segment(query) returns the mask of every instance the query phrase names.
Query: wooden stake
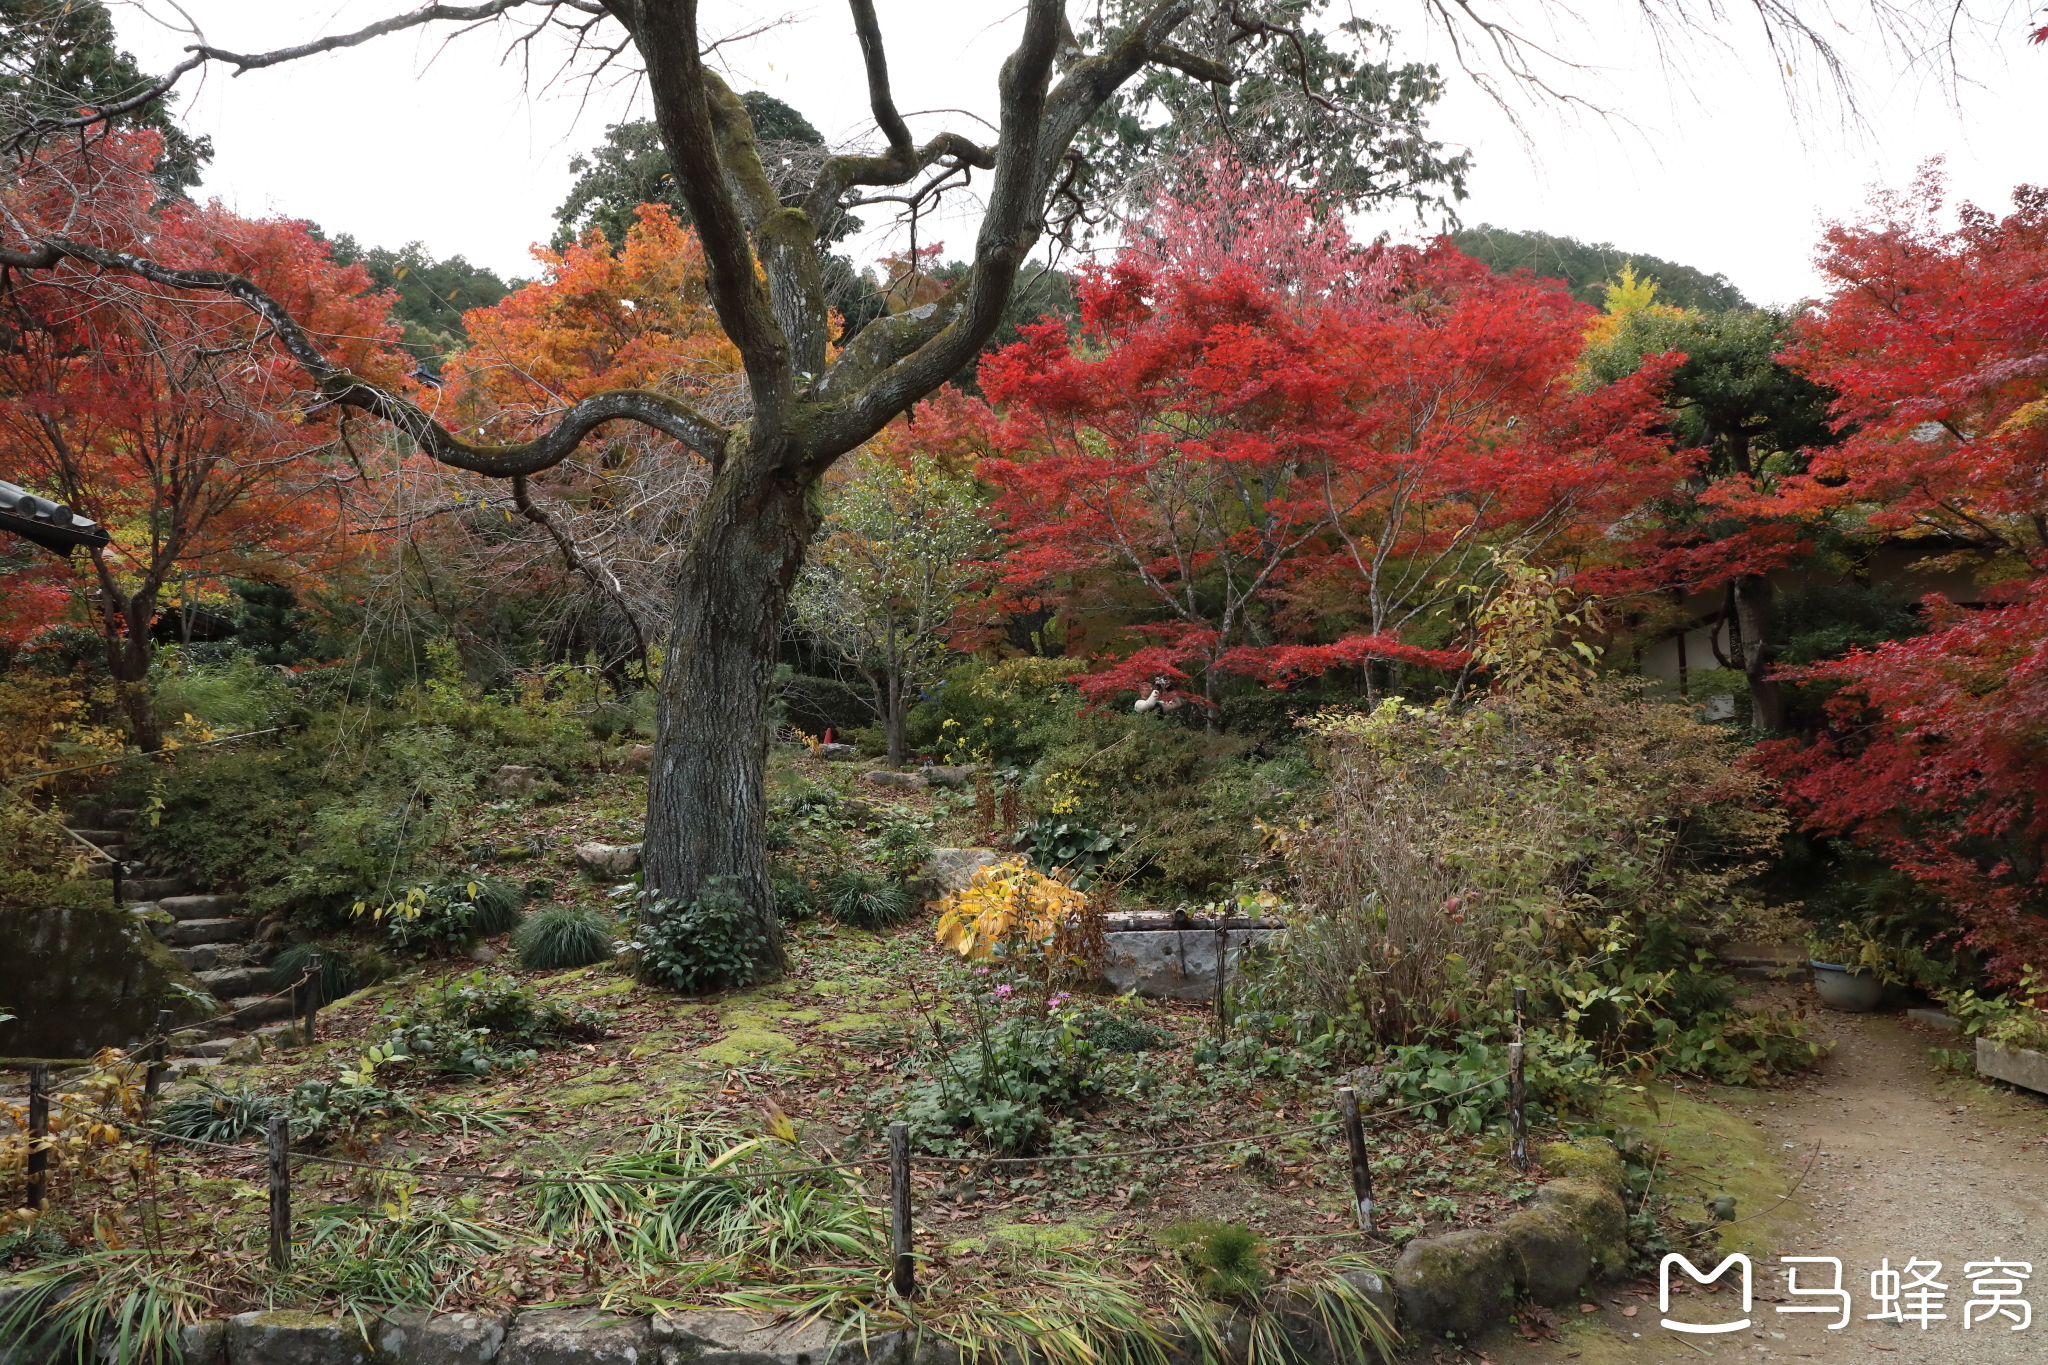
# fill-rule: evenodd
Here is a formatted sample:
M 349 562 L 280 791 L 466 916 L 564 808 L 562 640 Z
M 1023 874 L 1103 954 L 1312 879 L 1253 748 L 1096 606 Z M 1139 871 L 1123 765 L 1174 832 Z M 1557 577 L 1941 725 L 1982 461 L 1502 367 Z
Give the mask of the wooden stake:
M 1220 1041 L 1227 1033 L 1228 1025 L 1226 995 L 1228 932 L 1220 915 L 1214 932 L 1215 946 L 1215 968 L 1214 1013 L 1216 1031 Z
M 912 1242 L 912 1193 L 910 1175 L 909 1129 L 907 1123 L 898 1121 L 889 1125 L 893 1267 L 893 1289 L 898 1296 L 907 1299 L 916 1295 L 916 1273 Z
M 26 1207 L 41 1209 L 46 1206 L 47 1190 L 49 1095 L 49 1077 L 47 1064 L 37 1063 L 29 1068 L 28 1132 L 30 1145 L 26 1161 Z
M 1518 1169 L 1526 1174 L 1528 1168 L 1528 1156 L 1524 1106 L 1525 1093 L 1524 1078 L 1524 1018 L 1526 1006 L 1526 988 L 1514 987 L 1514 1039 L 1509 1048 L 1510 1076 L 1510 1092 L 1511 1158 Z
M 290 1236 L 291 1228 L 288 1117 L 280 1112 L 271 1116 L 268 1129 L 269 1197 L 269 1256 L 272 1266 L 279 1270 L 288 1269 L 290 1262 Z
M 1367 1233 L 1375 1232 L 1373 1195 L 1370 1169 L 1366 1151 L 1360 1106 L 1353 1086 L 1345 1086 L 1338 1089 L 1338 1101 L 1349 1150 L 1350 1170 L 1354 1199 L 1360 1230 Z
M 307 978 L 304 986 L 303 1009 L 305 1045 L 311 1048 L 317 1036 L 317 1013 L 319 1005 L 323 956 L 316 952 L 308 955 L 306 968 Z
M 172 1018 L 172 1011 L 166 1009 L 158 1012 L 149 1049 L 149 1060 L 145 1078 L 143 1098 L 143 1112 L 145 1119 L 149 1116 L 159 1091 L 165 1067 L 167 1040 Z

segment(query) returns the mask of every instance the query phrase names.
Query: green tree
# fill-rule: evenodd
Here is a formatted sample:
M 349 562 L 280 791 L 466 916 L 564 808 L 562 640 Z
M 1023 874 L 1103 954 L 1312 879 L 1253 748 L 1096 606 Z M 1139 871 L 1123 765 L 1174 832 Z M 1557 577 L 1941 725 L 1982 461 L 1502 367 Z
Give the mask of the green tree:
M 0 0 L 0 146 L 12 147 L 24 134 L 33 140 L 37 120 L 74 116 L 80 108 L 108 105 L 145 92 L 156 80 L 140 71 L 131 55 L 118 49 L 112 19 L 102 0 Z M 191 138 L 175 121 L 170 110 L 176 95 L 166 95 L 114 120 L 116 126 L 153 129 L 164 139 L 164 155 L 155 177 L 166 195 L 179 195 L 200 182 L 200 168 L 214 155 L 210 138 Z
M 1608 284 L 1627 267 L 1655 282 L 1660 301 L 1680 308 L 1719 312 L 1747 309 L 1751 306 L 1739 289 L 1722 274 L 1711 274 L 1648 254 L 1623 252 L 1609 243 L 1588 244 L 1577 239 L 1538 231 L 1516 232 L 1483 224 L 1448 234 L 1453 244 L 1462 252 L 1501 274 L 1524 268 L 1541 277 L 1561 279 L 1580 301 L 1603 307 Z
M 1651 306 L 1629 311 L 1607 342 L 1588 348 L 1584 366 L 1595 382 L 1609 383 L 1636 372 L 1647 358 L 1680 351 L 1687 359 L 1673 373 L 1666 389 L 1669 422 L 1680 446 L 1703 452 L 1688 498 L 1675 501 L 1667 515 L 1679 543 L 1717 541 L 1724 549 L 1717 559 L 1740 569 L 1726 579 L 1740 659 L 1731 661 L 1745 672 L 1755 727 L 1768 732 L 1784 728 L 1786 717 L 1783 689 L 1768 676 L 1782 659 L 1784 641 L 1766 565 L 1789 545 L 1780 525 L 1753 522 L 1701 505 L 1700 495 L 1724 480 L 1739 479 L 1761 487 L 1784 475 L 1805 473 L 1809 451 L 1838 439 L 1827 421 L 1832 392 L 1779 363 L 1792 314 L 1775 309 L 1704 312 Z
M 1074 143 L 1089 164 L 1085 183 L 1064 205 L 1071 215 L 1115 208 L 1114 199 L 1141 206 L 1180 159 L 1228 144 L 1244 163 L 1278 171 L 1303 186 L 1313 186 L 1325 206 L 1351 212 L 1406 200 L 1421 214 L 1464 199 L 1471 154 L 1451 154 L 1425 134 L 1426 116 L 1445 88 L 1436 66 L 1385 60 L 1393 31 L 1354 17 L 1325 30 L 1314 23 L 1329 7 L 1329 0 L 1252 0 L 1207 8 L 1181 30 L 1184 45 L 1211 60 L 1233 66 L 1238 78 L 1226 87 L 1199 80 L 1176 68 L 1156 65 L 1107 101 Z M 1112 0 L 1100 7 L 1089 34 L 1095 38 L 1124 26 L 1143 8 L 1139 0 Z
M 874 714 L 884 727 L 890 766 L 903 763 L 908 710 L 919 689 L 942 678 L 949 664 L 946 641 L 959 611 L 986 579 L 977 561 L 990 537 L 972 479 L 948 472 L 928 456 L 918 455 L 901 464 L 871 452 L 856 459 L 852 475 L 830 500 L 827 520 L 804 568 L 792 604 L 793 624 L 864 681 Z
M 377 288 L 394 290 L 399 297 L 390 314 L 403 327 L 402 346 L 419 360 L 438 362 L 468 345 L 464 314 L 471 309 L 493 307 L 524 282 L 503 280 L 491 269 L 472 265 L 460 254 L 436 261 L 417 240 L 397 250 L 380 247 L 363 248 L 354 236 L 345 233 L 332 238 L 330 254 L 337 265 L 361 263 Z

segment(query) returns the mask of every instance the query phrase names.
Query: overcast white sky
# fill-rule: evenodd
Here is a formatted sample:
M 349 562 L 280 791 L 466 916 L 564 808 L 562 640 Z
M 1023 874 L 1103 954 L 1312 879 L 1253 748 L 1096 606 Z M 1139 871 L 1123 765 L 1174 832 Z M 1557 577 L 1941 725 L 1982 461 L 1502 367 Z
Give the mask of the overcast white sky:
M 2023 44 L 2028 8 L 2020 3 L 1960 28 L 1955 55 L 1962 83 L 1880 41 L 1858 0 L 1809 11 L 1852 64 L 1862 121 L 1814 92 L 1814 61 L 1800 53 L 1789 78 L 1807 97 L 1796 111 L 1752 19 L 1679 44 L 1666 65 L 1629 0 L 1584 0 L 1572 7 L 1582 21 L 1547 23 L 1536 3 L 1498 6 L 1586 68 L 1555 73 L 1559 87 L 1613 112 L 1605 119 L 1524 95 L 1512 97 L 1524 131 L 1459 74 L 1433 120 L 1434 135 L 1477 154 L 1465 222 L 1560 232 L 1725 273 L 1756 301 L 1787 301 L 1818 290 L 1810 262 L 1821 222 L 1855 214 L 1869 185 L 1904 186 L 1924 158 L 1945 155 L 1957 196 L 2002 208 L 2013 185 L 2043 178 L 2041 129 L 2048 126 L 2048 49 Z M 508 274 L 532 274 L 528 245 L 549 235 L 574 153 L 600 140 L 605 124 L 646 112 L 631 84 L 557 80 L 565 47 L 551 40 L 507 51 L 511 28 L 484 29 L 443 45 L 447 25 L 232 79 L 216 70 L 190 88 L 179 108 L 192 130 L 212 136 L 218 153 L 202 188 L 247 214 L 287 213 L 382 246 L 422 240 L 435 255 L 461 254 Z M 789 12 L 794 21 L 727 52 L 729 76 L 791 102 L 834 141 L 870 135 L 854 42 L 843 4 L 706 3 L 707 30 L 728 33 Z M 993 115 L 994 74 L 1019 28 L 1019 0 L 878 0 L 901 108 Z M 180 0 L 214 45 L 253 52 L 350 29 L 412 7 L 412 0 Z M 149 70 L 169 67 L 190 38 L 156 21 L 183 21 L 167 0 L 113 0 L 123 40 Z M 1428 29 L 1414 0 L 1373 8 L 1337 3 L 1402 30 L 1406 53 L 1454 66 L 1448 42 Z M 920 135 L 944 124 L 980 131 L 961 113 L 912 117 Z M 954 254 L 971 243 L 964 220 L 941 230 Z

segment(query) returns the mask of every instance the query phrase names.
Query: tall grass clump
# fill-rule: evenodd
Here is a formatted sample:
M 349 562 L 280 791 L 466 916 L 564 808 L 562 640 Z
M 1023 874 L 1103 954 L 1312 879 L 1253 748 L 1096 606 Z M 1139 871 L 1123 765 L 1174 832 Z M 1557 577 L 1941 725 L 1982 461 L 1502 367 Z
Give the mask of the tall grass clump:
M 904 886 L 882 873 L 856 868 L 845 868 L 830 874 L 825 880 L 824 897 L 834 920 L 853 928 L 878 930 L 902 923 L 916 911 L 916 902 Z
M 556 970 L 586 966 L 609 959 L 615 950 L 609 917 L 589 908 L 564 906 L 547 908 L 528 917 L 513 934 L 510 945 L 523 967 L 536 970 Z

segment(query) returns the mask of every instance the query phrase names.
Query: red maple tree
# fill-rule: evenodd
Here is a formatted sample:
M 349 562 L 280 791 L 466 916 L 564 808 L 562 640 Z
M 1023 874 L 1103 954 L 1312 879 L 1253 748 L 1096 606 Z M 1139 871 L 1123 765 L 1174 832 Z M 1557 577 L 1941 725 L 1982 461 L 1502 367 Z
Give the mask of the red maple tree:
M 0 469 L 30 490 L 58 499 L 101 524 L 112 540 L 82 563 L 40 555 L 6 575 L 0 594 L 8 637 L 19 641 L 58 621 L 57 602 L 98 629 L 138 741 L 153 747 L 157 730 L 140 683 L 154 658 L 151 628 L 169 601 L 217 591 L 228 577 L 286 582 L 317 574 L 336 551 L 342 520 L 337 488 L 353 471 L 339 449 L 333 411 L 308 400 L 302 376 L 268 338 L 265 321 L 231 297 L 185 294 L 68 261 L 43 274 L 8 278 L 3 299 L 7 344 L 0 347 Z M 12 220 L 115 251 L 142 250 L 184 268 L 232 271 L 258 281 L 308 326 L 324 348 L 351 371 L 395 382 L 404 373 L 386 295 L 374 294 L 360 266 L 337 267 L 301 222 L 245 219 L 216 204 L 161 201 L 151 174 L 162 149 L 156 133 L 112 134 L 30 158 L 0 191 L 0 205 Z
M 1993 583 L 1973 610 L 1931 595 L 1922 603 L 1930 632 L 1781 676 L 1840 688 L 1827 702 L 1833 729 L 1812 745 L 1778 744 L 1763 751 L 1812 830 L 1855 837 L 1946 898 L 1996 981 L 2015 982 L 2026 965 L 2048 967 L 2048 531 L 2048 189 L 2021 187 L 2003 218 L 1965 204 L 1946 226 L 1940 170 L 1930 165 L 1909 193 L 1880 195 L 1867 221 L 1829 228 L 1822 263 L 1836 288 L 1800 327 L 1789 358 L 1841 394 L 1834 411 L 1846 438 L 1778 491 L 1777 504 L 1855 532 L 1925 544 L 1932 568 L 1969 569 Z
M 991 458 L 982 461 L 1012 546 L 1005 570 L 1012 586 L 1058 584 L 1073 613 L 1115 613 L 1142 643 L 1080 682 L 1095 700 L 1155 686 L 1192 691 L 1213 718 L 1222 680 L 1233 673 L 1275 683 L 1382 660 L 1456 670 L 1468 661 L 1437 615 L 1485 571 L 1489 546 L 1563 559 L 1590 549 L 1610 523 L 1677 476 L 1669 454 L 1650 434 L 1656 387 L 1669 366 L 1654 363 L 1624 383 L 1586 392 L 1571 381 L 1586 309 L 1548 281 L 1492 274 L 1448 246 L 1363 250 L 1301 210 L 1292 233 L 1272 232 L 1274 186 L 1233 194 L 1212 177 L 1206 208 L 1169 204 L 1114 266 L 1083 277 L 1079 336 L 1049 321 L 982 365 Z

